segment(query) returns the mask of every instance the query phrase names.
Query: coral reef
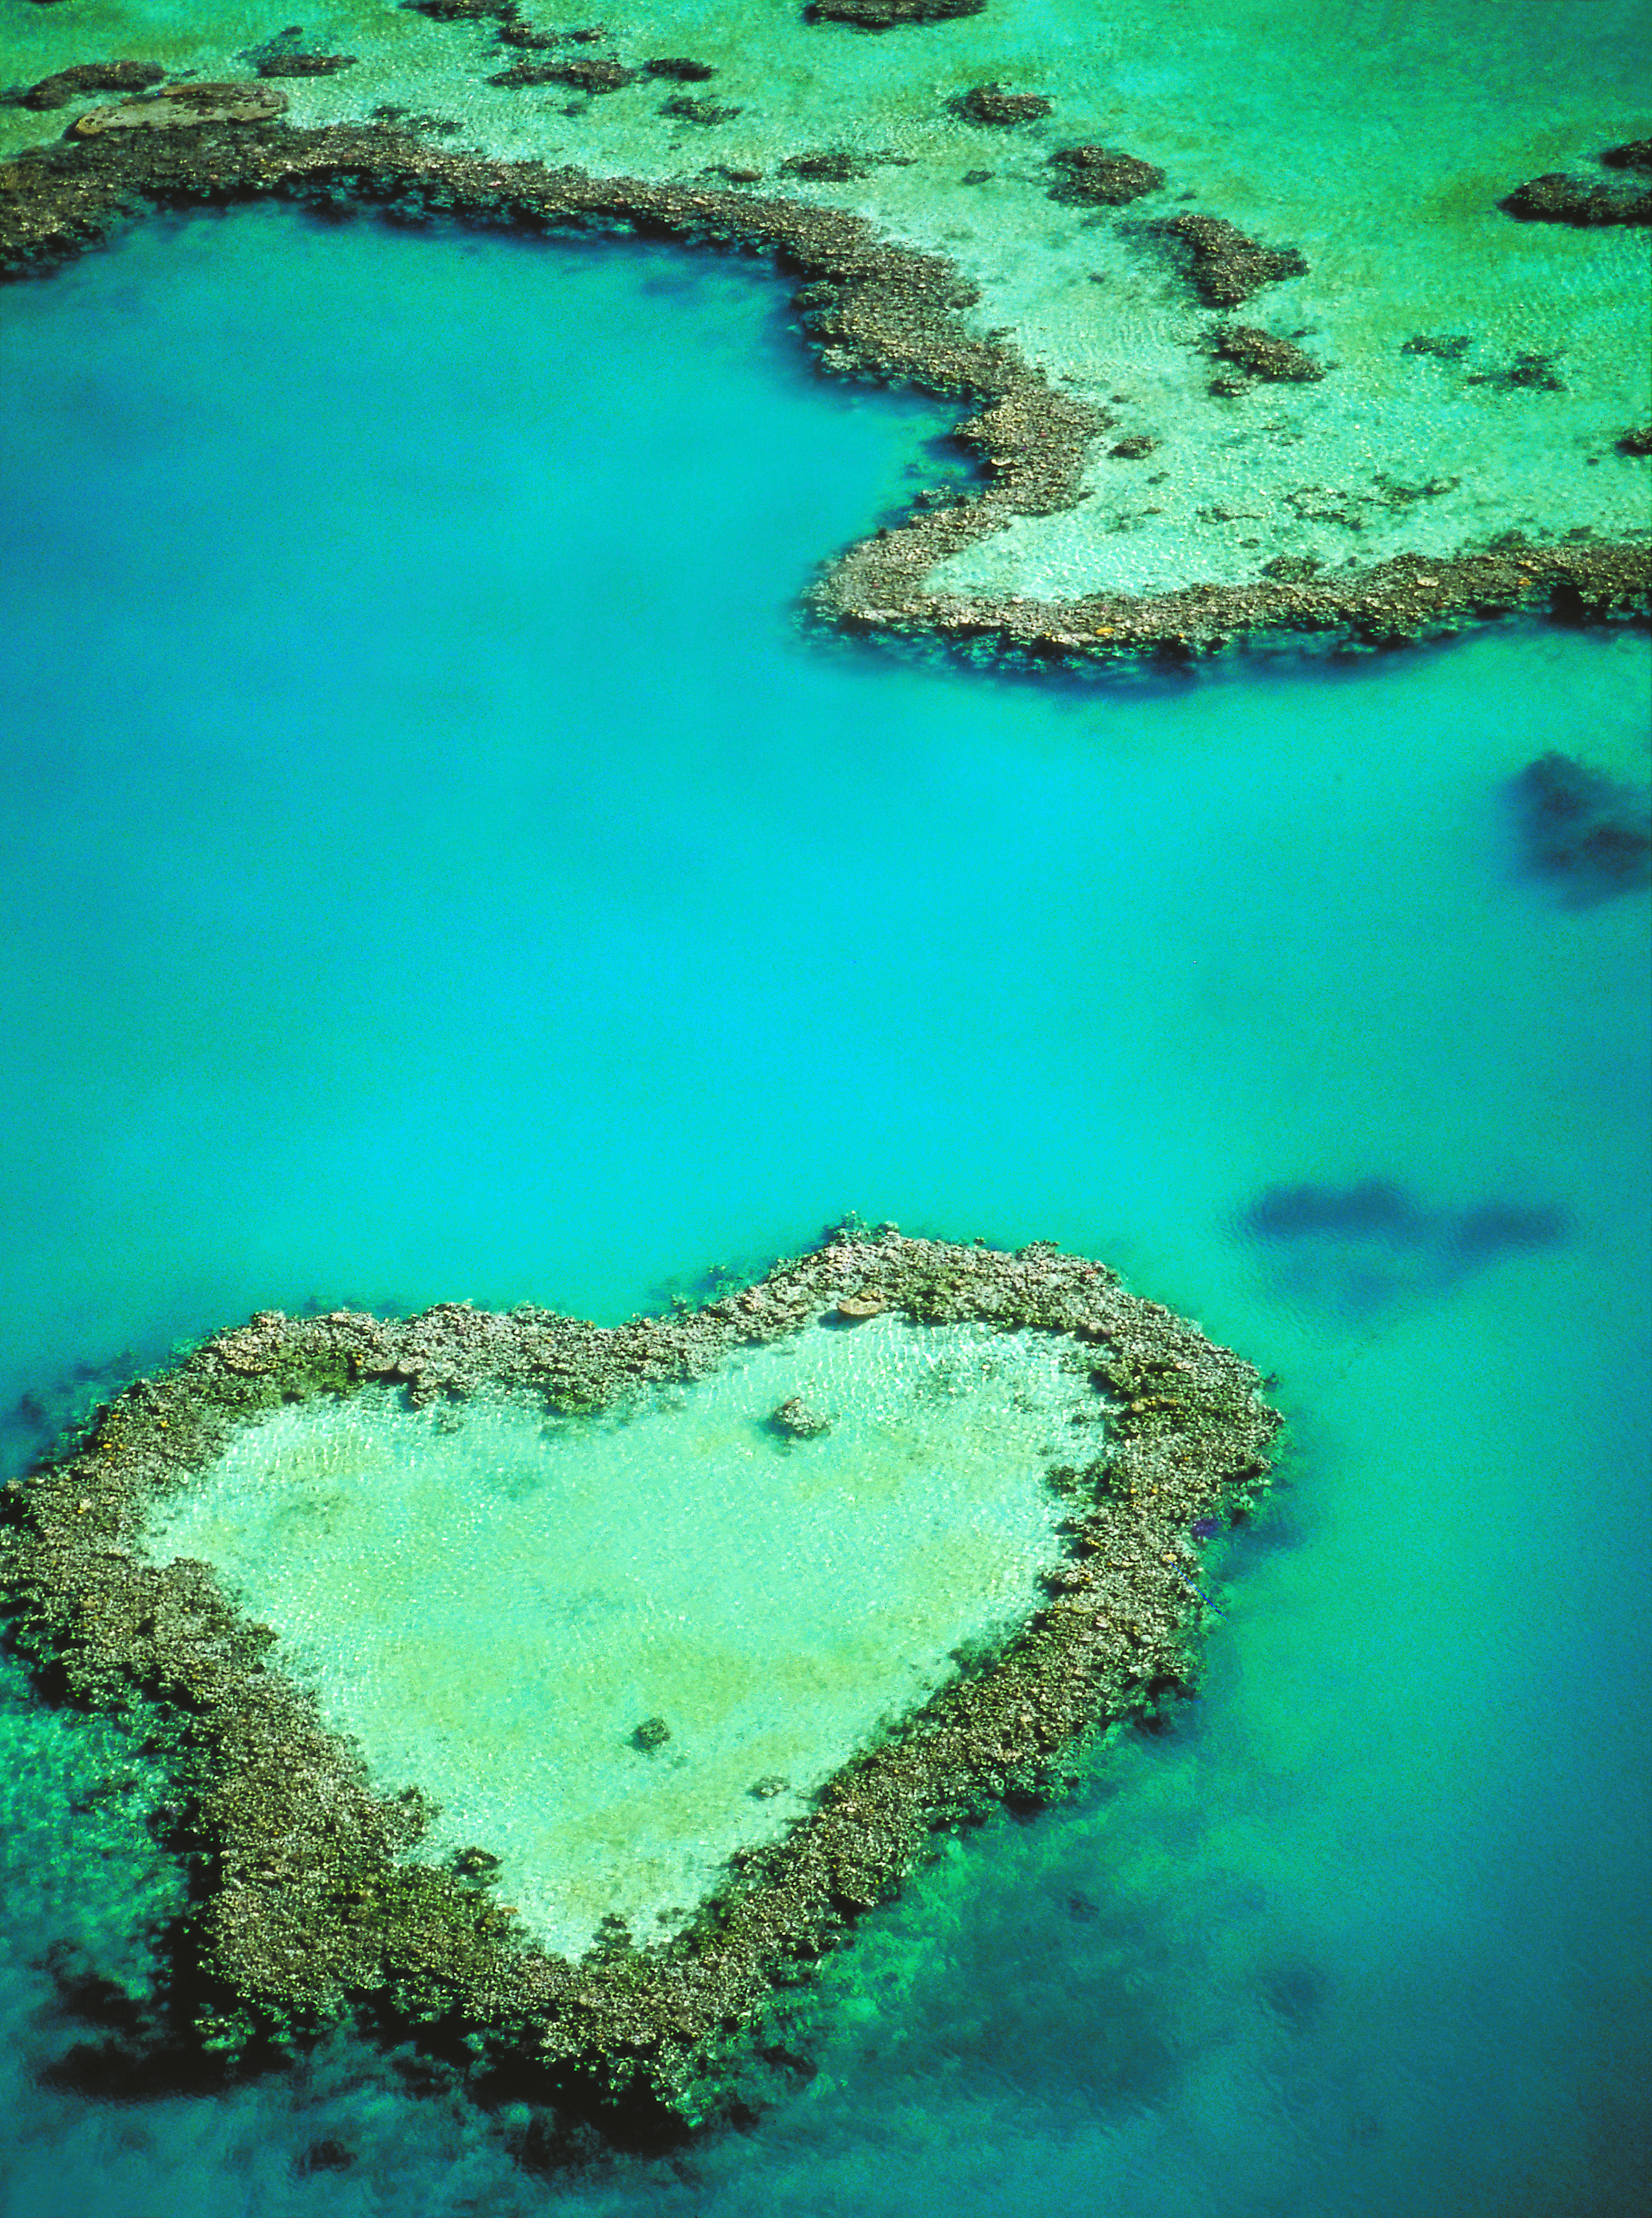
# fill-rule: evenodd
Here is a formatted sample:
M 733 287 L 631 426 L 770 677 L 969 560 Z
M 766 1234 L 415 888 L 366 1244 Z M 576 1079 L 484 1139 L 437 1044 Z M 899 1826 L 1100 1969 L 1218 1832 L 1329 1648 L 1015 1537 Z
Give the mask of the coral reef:
M 294 53 L 272 54 L 260 59 L 257 65 L 257 73 L 261 79 L 303 78 L 332 75 L 357 65 L 357 56 L 340 53 Z
M 1562 223 L 1581 227 L 1652 225 L 1652 189 L 1636 186 L 1627 179 L 1593 180 L 1562 172 L 1548 172 L 1526 182 L 1505 196 L 1498 204 L 1507 214 L 1521 220 Z M 1630 141 L 1605 150 L 1599 158 L 1603 165 L 1617 170 L 1652 172 L 1652 140 Z
M 22 97 L 21 105 L 34 111 L 47 111 L 61 108 L 80 95 L 109 91 L 142 91 L 161 82 L 166 72 L 158 65 L 133 60 L 83 64 L 61 71 L 34 84 Z
M 227 2061 L 267 2058 L 351 2010 L 401 2036 L 468 2026 L 470 2052 L 510 2067 L 549 2099 L 692 2121 L 705 2114 L 720 2072 L 761 2015 L 773 1981 L 796 1978 L 924 1856 L 935 1830 L 964 1822 L 1002 1797 L 1054 1792 L 1084 1739 L 1104 1722 L 1146 1709 L 1189 1674 L 1201 1611 L 1196 1541 L 1263 1482 L 1276 1422 L 1251 1368 L 1157 1304 L 1126 1294 L 1101 1266 L 1037 1245 L 1015 1254 L 849 1230 L 705 1309 L 602 1329 L 527 1307 L 501 1317 L 450 1304 L 397 1323 L 345 1311 L 300 1320 L 266 1311 L 118 1396 L 53 1461 L 4 1490 L 0 1570 L 12 1643 L 59 1698 L 91 1708 L 158 1705 L 177 1783 L 169 1823 L 195 1876 L 172 2034 Z M 417 1403 L 506 1391 L 566 1413 L 612 1407 L 646 1385 L 709 1376 L 737 1347 L 770 1341 L 855 1307 L 1066 1335 L 1097 1397 L 1090 1460 L 1048 1473 L 1066 1507 L 1067 1552 L 1046 1575 L 1048 1601 L 1022 1626 L 841 1769 L 779 1840 L 745 1856 L 681 1934 L 645 1948 L 617 1931 L 578 1965 L 536 1947 L 492 1896 L 493 1850 L 472 1846 L 442 1865 L 416 1856 L 429 1817 L 416 1789 L 379 1794 L 351 1744 L 325 1725 L 312 1695 L 274 1668 L 270 1628 L 247 1621 L 205 1564 L 149 1560 L 142 1543 L 151 1505 L 220 1455 L 237 1428 L 283 1403 L 395 1383 Z M 644 1756 L 669 1738 L 668 1720 L 644 1718 L 631 1738 Z
M 1105 413 L 1059 390 L 999 334 L 978 335 L 963 319 L 977 293 L 943 257 L 890 245 L 864 220 L 843 210 L 700 181 L 653 182 L 447 152 L 418 132 L 456 127 L 435 118 L 300 129 L 270 121 L 253 102 L 283 102 L 277 89 L 257 84 L 227 88 L 192 86 L 124 107 L 158 110 L 169 129 L 103 129 L 108 108 L 83 115 L 70 141 L 31 150 L 0 170 L 0 278 L 44 273 L 152 209 L 278 197 L 332 216 L 377 209 L 403 225 L 442 219 L 519 232 L 637 229 L 688 244 L 771 254 L 800 274 L 798 322 L 823 371 L 919 387 L 966 405 L 955 437 L 978 464 L 980 481 L 944 505 L 918 504 L 905 519 L 853 545 L 826 567 L 808 598 L 822 623 L 891 641 L 914 640 L 1022 667 L 1157 657 L 1181 662 L 1246 639 L 1306 638 L 1362 648 L 1441 634 L 1506 611 L 1543 610 L 1570 623 L 1642 616 L 1652 579 L 1652 554 L 1643 542 L 1531 543 L 1515 536 L 1450 555 L 1400 555 L 1371 567 L 1146 593 L 1114 590 L 1059 601 L 934 589 L 936 565 L 1022 517 L 1056 514 L 1077 502 Z M 1184 215 L 1168 226 L 1218 292 L 1301 266 L 1296 255 L 1264 248 L 1218 220 Z M 792 175 L 854 176 L 868 156 L 793 156 Z M 1535 359 L 1506 373 L 1512 385 L 1542 381 Z M 755 185 L 756 173 L 743 169 L 728 182 Z
M 193 133 L 204 126 L 265 121 L 280 115 L 288 107 L 287 95 L 255 81 L 231 81 L 210 84 L 194 83 L 168 88 L 158 93 L 88 109 L 71 127 L 76 138 L 92 139 L 106 133 L 126 134 L 155 132 Z
M 953 103 L 957 112 L 971 121 L 991 126 L 1009 127 L 1049 116 L 1053 111 L 1053 103 L 1046 96 L 1010 92 L 997 82 L 970 89 Z
M 1549 884 L 1569 907 L 1581 908 L 1644 889 L 1652 880 L 1652 813 L 1646 796 L 1557 751 L 1537 758 L 1512 783 L 1511 796 L 1525 868 L 1530 875 Z
M 1308 264 L 1298 249 L 1267 247 L 1225 220 L 1191 213 L 1168 220 L 1162 233 L 1177 258 L 1184 263 L 1201 297 L 1214 307 L 1238 307 L 1264 285 L 1306 273 Z
M 858 28 L 879 31 L 906 25 L 918 25 L 979 14 L 984 10 L 985 0 L 816 0 L 804 10 L 808 20 L 841 22 Z
M 1294 343 L 1252 325 L 1229 323 L 1216 327 L 1210 335 L 1211 350 L 1254 378 L 1267 381 L 1318 381 L 1325 376 L 1324 368 Z
M 733 120 L 742 112 L 738 105 L 724 104 L 681 93 L 675 93 L 661 103 L 659 112 L 664 115 L 707 127 L 717 126 Z
M 1139 158 L 1092 144 L 1056 151 L 1049 158 L 1051 164 L 1065 170 L 1065 177 L 1049 190 L 1051 200 L 1106 206 L 1122 205 L 1164 187 L 1166 173 L 1156 165 Z
M 603 94 L 623 89 L 635 81 L 637 72 L 608 59 L 600 57 L 575 57 L 548 63 L 519 62 L 488 78 L 489 84 L 512 90 L 557 84 L 591 94 Z
M 1365 1320 L 1400 1305 L 1439 1298 L 1478 1270 L 1513 1254 L 1541 1250 L 1561 1242 L 1568 1229 L 1565 1216 L 1553 1206 L 1492 1199 L 1459 1209 L 1430 1208 L 1389 1179 L 1372 1178 L 1348 1186 L 1303 1183 L 1265 1190 L 1242 1221 L 1245 1233 L 1270 1253 L 1295 1304 L 1321 1306 Z

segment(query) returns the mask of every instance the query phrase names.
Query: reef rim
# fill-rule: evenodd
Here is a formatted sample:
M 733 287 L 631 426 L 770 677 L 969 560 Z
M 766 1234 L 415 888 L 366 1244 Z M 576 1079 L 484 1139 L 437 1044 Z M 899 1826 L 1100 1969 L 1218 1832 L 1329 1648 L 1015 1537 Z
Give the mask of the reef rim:
M 806 338 L 824 372 L 879 382 L 905 382 L 970 407 L 954 435 L 980 464 L 983 481 L 960 499 L 925 507 L 856 542 L 825 567 L 807 598 L 816 619 L 877 641 L 923 640 L 978 660 L 1072 669 L 1145 658 L 1185 663 L 1234 645 L 1291 641 L 1361 647 L 1396 646 L 1519 610 L 1544 613 L 1571 625 L 1643 617 L 1652 603 L 1652 546 L 1637 541 L 1536 543 L 1516 535 L 1447 556 L 1407 554 L 1326 575 L 1197 584 L 1162 593 L 1097 592 L 1065 600 L 935 592 L 927 583 L 936 565 L 1022 516 L 1059 514 L 1083 498 L 1083 470 L 1106 423 L 1102 413 L 1062 393 L 1003 338 L 973 335 L 962 318 L 978 296 L 948 259 L 885 242 L 864 218 L 773 195 L 686 182 L 657 183 L 448 151 L 393 126 L 251 123 L 95 134 L 34 150 L 0 167 L 0 279 L 40 274 L 106 240 L 113 227 L 163 208 L 285 198 L 334 217 L 368 208 L 408 225 L 443 217 L 506 230 L 637 230 L 683 242 L 771 254 L 806 280 L 797 300 Z
M 1251 1367 L 1160 1305 L 1127 1293 L 1102 1266 L 1039 1243 L 1014 1254 L 854 1229 L 703 1309 L 603 1328 L 529 1307 L 500 1316 L 449 1304 L 394 1323 L 346 1310 L 303 1320 L 264 1311 L 112 1400 L 78 1440 L 5 1492 L 0 1568 L 10 1642 L 57 1700 L 163 1720 L 158 1737 L 176 1780 L 170 1838 L 191 1865 L 193 1905 L 172 1942 L 179 1975 L 172 2039 L 226 2070 L 270 2061 L 351 2012 L 376 2029 L 450 2052 L 556 2106 L 667 2138 L 724 2111 L 773 1991 L 796 1982 L 922 1858 L 935 1832 L 1058 1791 L 1084 1741 L 1188 1682 L 1205 1600 L 1196 1580 L 1196 1522 L 1232 1514 L 1264 1483 L 1277 1420 Z M 1067 1504 L 1065 1555 L 1045 1574 L 1046 1601 L 1007 1637 L 839 1769 L 780 1840 L 731 1860 L 729 1878 L 679 1934 L 643 1948 L 619 1936 L 574 1963 L 534 1945 L 491 1895 L 485 1843 L 439 1865 L 411 1857 L 429 1819 L 418 1789 L 378 1794 L 355 1746 L 270 1659 L 276 1634 L 248 1620 L 204 1564 L 150 1562 L 141 1548 L 149 1505 L 219 1454 L 236 1428 L 283 1403 L 396 1384 L 418 1403 L 505 1390 L 565 1412 L 606 1409 L 647 1385 L 705 1377 L 737 1348 L 775 1341 L 829 1315 L 848 1329 L 881 1307 L 927 1324 L 968 1321 L 1067 1335 L 1096 1393 L 1098 1454 L 1048 1474 Z

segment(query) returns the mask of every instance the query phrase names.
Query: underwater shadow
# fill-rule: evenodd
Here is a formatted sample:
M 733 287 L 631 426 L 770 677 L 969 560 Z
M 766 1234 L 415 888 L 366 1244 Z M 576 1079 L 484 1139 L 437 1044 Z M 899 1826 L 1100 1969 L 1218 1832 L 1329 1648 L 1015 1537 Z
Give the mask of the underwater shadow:
M 1652 883 L 1652 797 L 1557 751 L 1536 759 L 1508 784 L 1504 799 L 1517 845 L 1519 876 L 1545 890 L 1563 908 L 1575 911 L 1643 891 Z
M 1375 1177 L 1347 1186 L 1308 1182 L 1266 1188 L 1239 1221 L 1241 1236 L 1268 1252 L 1289 1294 L 1296 1300 L 1366 1323 L 1407 1302 L 1432 1299 L 1450 1293 L 1475 1272 L 1515 1253 L 1537 1253 L 1560 1244 L 1570 1230 L 1564 1212 L 1550 1205 L 1522 1205 L 1494 1199 L 1457 1210 L 1429 1208 L 1392 1180 Z

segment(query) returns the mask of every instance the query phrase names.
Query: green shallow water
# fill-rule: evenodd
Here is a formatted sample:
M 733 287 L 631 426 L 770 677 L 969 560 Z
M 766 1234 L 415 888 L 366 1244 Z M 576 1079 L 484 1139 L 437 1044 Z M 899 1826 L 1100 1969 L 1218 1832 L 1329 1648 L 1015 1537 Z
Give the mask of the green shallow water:
M 4 1408 L 18 1457 L 63 1413 L 191 1335 L 264 1306 L 537 1302 L 609 1322 L 807 1242 L 848 1208 L 957 1238 L 1059 1239 L 1282 1375 L 1293 1454 L 1265 1519 L 1207 1568 L 1220 1607 L 1199 1701 L 1101 1757 L 1078 1799 L 960 1843 L 828 1972 L 807 2049 L 819 2070 L 747 2135 L 547 2183 L 506 2153 L 519 2116 L 481 2116 L 344 2043 L 285 2079 L 125 2101 L 65 2058 L 98 2029 L 65 2013 L 40 1960 L 65 1931 L 121 1979 L 168 1901 L 118 1740 L 15 1701 L 0 1719 L 13 1798 L 4 1992 L 7 2214 L 297 2212 L 885 2213 L 1352 2214 L 1639 2216 L 1647 2172 L 1647 909 L 1642 895 L 1580 907 L 1531 866 L 1510 821 L 1508 782 L 1551 747 L 1646 784 L 1647 642 L 1512 628 L 1433 653 L 1093 687 L 1003 683 L 801 641 L 790 598 L 814 561 L 933 475 L 940 412 L 810 380 L 761 277 L 643 247 L 560 251 L 240 217 L 156 228 L 7 303 L 0 424 L 10 592 L 0 960 Z M 1282 1184 L 1339 1193 L 1388 1179 L 1411 1211 L 1264 1238 L 1256 1207 Z
M 622 1916 L 642 1942 L 681 1927 L 734 1850 L 779 1837 L 832 1772 L 953 1674 L 954 1651 L 1000 1637 L 1042 1601 L 1037 1572 L 1059 1557 L 1059 1499 L 1042 1484 L 1100 1405 L 1060 1340 L 877 1318 L 850 1331 L 817 1325 L 705 1381 L 609 1419 L 560 1419 L 508 1400 L 413 1412 L 388 1389 L 281 1412 L 239 1435 L 221 1461 L 165 1506 L 146 1542 L 157 1563 L 187 1556 L 212 1564 L 281 1639 L 271 1657 L 317 1690 L 328 1720 L 357 1738 L 382 1790 L 416 1783 L 441 1806 L 430 1847 L 481 1845 L 503 1858 L 499 1886 L 534 1934 L 566 1955 L 583 1954 L 603 1917 Z M 830 1425 L 817 1438 L 786 1440 L 768 1422 L 774 1409 L 799 1396 Z M 634 1744 L 638 1724 L 660 1719 L 671 1738 L 650 1751 Z

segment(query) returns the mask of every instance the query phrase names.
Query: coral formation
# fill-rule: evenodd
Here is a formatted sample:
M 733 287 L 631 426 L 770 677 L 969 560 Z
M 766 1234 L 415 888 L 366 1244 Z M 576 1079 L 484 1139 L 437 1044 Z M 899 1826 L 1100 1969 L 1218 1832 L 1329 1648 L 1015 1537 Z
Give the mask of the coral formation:
M 549 63 L 518 62 L 488 80 L 497 86 L 512 90 L 559 84 L 586 93 L 599 94 L 619 90 L 635 81 L 637 72 L 603 57 L 576 57 Z
M 1049 157 L 1050 162 L 1067 172 L 1047 195 L 1053 200 L 1107 206 L 1122 205 L 1164 187 L 1166 173 L 1151 162 L 1096 145 L 1086 145 L 1057 151 Z
M 1646 796 L 1561 753 L 1552 752 L 1536 759 L 1514 781 L 1510 793 L 1527 871 L 1550 884 L 1570 907 L 1581 908 L 1643 889 L 1652 880 L 1652 815 Z
M 166 89 L 156 94 L 88 109 L 71 127 L 76 138 L 92 139 L 106 133 L 124 134 L 154 132 L 192 133 L 204 126 L 268 121 L 283 113 L 288 104 L 287 95 L 255 81 L 233 81 L 211 84 L 192 83 Z
M 1298 249 L 1267 247 L 1225 220 L 1191 213 L 1168 220 L 1162 232 L 1176 257 L 1184 263 L 1202 298 L 1214 307 L 1238 307 L 1264 285 L 1306 273 L 1308 264 Z
M 970 89 L 954 104 L 958 112 L 969 121 L 991 126 L 1009 127 L 1046 117 L 1053 112 L 1053 102 L 1043 95 L 1011 93 L 997 82 Z
M 1581 227 L 1652 225 L 1652 189 L 1634 186 L 1628 179 L 1593 180 L 1562 172 L 1548 172 L 1518 187 L 1498 203 L 1505 212 L 1522 220 L 1558 222 Z M 1612 169 L 1652 172 L 1652 141 L 1643 139 L 1623 143 L 1603 151 L 1599 159 Z
M 1218 356 L 1236 365 L 1252 377 L 1266 381 L 1317 381 L 1325 376 L 1324 368 L 1294 343 L 1252 325 L 1231 323 L 1217 326 L 1211 334 L 1211 348 Z
M 808 21 L 839 21 L 858 28 L 879 31 L 906 25 L 919 25 L 983 13 L 986 0 L 815 0 L 804 11 Z
M 1004 1797 L 1053 1792 L 1084 1739 L 1106 1721 L 1143 1711 L 1188 1676 L 1201 1611 L 1196 1541 L 1263 1482 L 1276 1422 L 1251 1368 L 1157 1304 L 1127 1295 L 1099 1265 L 1036 1245 L 1015 1255 L 848 1230 L 706 1308 L 605 1329 L 527 1307 L 500 1317 L 449 1304 L 397 1323 L 345 1311 L 300 1320 L 266 1311 L 117 1397 L 53 1462 L 5 1490 L 0 1562 L 13 1644 L 60 1698 L 93 1708 L 156 1704 L 177 1782 L 170 1823 L 196 1876 L 196 1902 L 178 1941 L 180 2037 L 227 2060 L 269 2056 L 352 2009 L 401 2035 L 468 2026 L 471 2053 L 506 2061 L 550 2098 L 693 2118 L 778 1979 L 795 1977 L 902 1880 L 933 1837 Z M 248 1621 L 204 1564 L 151 1561 L 142 1545 L 152 1506 L 220 1455 L 238 1428 L 283 1404 L 389 1384 L 425 1404 L 503 1391 L 569 1414 L 612 1407 L 647 1385 L 707 1377 L 737 1348 L 772 1341 L 855 1307 L 1065 1335 L 1097 1398 L 1090 1459 L 1048 1472 L 1066 1508 L 1067 1553 L 1046 1572 L 1044 1607 L 836 1773 L 779 1840 L 742 1858 L 683 1932 L 644 1948 L 617 1930 L 577 1965 L 531 1943 L 488 1891 L 497 1868 L 485 1843 L 435 1864 L 416 1856 L 429 1817 L 417 1789 L 382 1795 L 308 1693 L 275 1668 L 270 1628 Z M 670 1724 L 649 1716 L 631 1734 L 640 1755 L 663 1746 Z
M 304 78 L 331 75 L 356 65 L 357 58 L 349 54 L 293 53 L 269 55 L 258 61 L 257 74 L 262 79 Z
M 999 334 L 978 335 L 963 319 L 978 295 L 945 257 L 887 244 L 865 220 L 841 209 L 697 181 L 653 182 L 447 152 L 417 133 L 418 118 L 302 130 L 272 122 L 252 102 L 283 102 L 278 90 L 258 84 L 189 88 L 133 103 L 164 129 L 104 129 L 121 108 L 88 111 L 70 142 L 34 149 L 0 169 L 0 278 L 36 275 L 97 244 L 116 226 L 155 208 L 278 197 L 330 215 L 380 209 L 402 225 L 442 219 L 531 233 L 554 228 L 645 232 L 688 243 L 769 253 L 802 275 L 798 320 L 822 369 L 835 375 L 922 387 L 967 406 L 955 437 L 979 466 L 980 482 L 941 506 L 921 503 L 901 522 L 853 545 L 827 567 L 809 596 L 810 609 L 826 623 L 887 640 L 916 639 L 1022 666 L 1103 662 L 1146 654 L 1181 661 L 1247 638 L 1305 637 L 1363 647 L 1438 635 L 1507 610 L 1546 610 L 1569 623 L 1616 621 L 1645 610 L 1652 561 L 1643 542 L 1535 544 L 1516 536 L 1450 555 L 1407 555 L 1305 578 L 1264 572 L 1251 580 L 1144 594 L 1114 589 L 1059 601 L 936 589 L 928 582 L 938 564 L 1022 517 L 1057 514 L 1077 502 L 1105 413 L 1062 392 Z M 1166 228 L 1219 295 L 1302 267 L 1294 251 L 1266 249 L 1219 220 L 1184 214 Z M 867 156 L 793 156 L 792 175 L 850 176 Z M 1547 358 L 1531 357 L 1498 375 L 1512 386 L 1543 381 Z M 757 173 L 742 169 L 728 181 L 755 185 Z
M 160 66 L 131 59 L 107 63 L 78 65 L 56 73 L 34 84 L 22 96 L 21 105 L 34 111 L 49 111 L 64 106 L 78 96 L 104 91 L 141 91 L 160 83 L 166 73 Z

